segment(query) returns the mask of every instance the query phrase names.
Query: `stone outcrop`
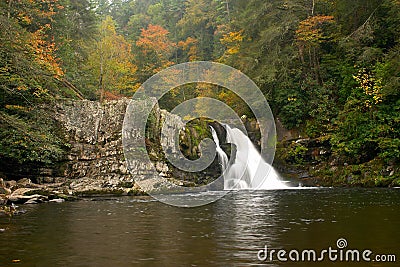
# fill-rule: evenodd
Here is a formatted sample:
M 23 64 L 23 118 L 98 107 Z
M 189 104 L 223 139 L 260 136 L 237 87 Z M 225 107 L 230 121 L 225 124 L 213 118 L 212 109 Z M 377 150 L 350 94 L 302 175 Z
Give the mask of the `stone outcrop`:
M 69 143 L 70 149 L 67 153 L 66 160 L 62 168 L 64 169 L 63 176 L 69 179 L 70 185 L 70 189 L 78 194 L 82 194 L 90 192 L 94 194 L 96 190 L 107 189 L 112 192 L 117 188 L 124 187 L 121 185 L 133 184 L 133 180 L 126 167 L 125 161 L 122 148 L 122 123 L 129 100 L 127 99 L 123 99 L 116 101 L 111 101 L 101 104 L 96 101 L 68 101 L 57 104 L 55 117 L 62 127 L 65 134 L 65 139 Z
M 180 117 L 160 109 L 156 100 L 151 98 L 137 100 L 129 106 L 134 108 L 130 114 L 147 119 L 146 134 L 139 133 L 139 125 L 132 125 L 131 131 L 138 134 L 137 138 L 145 141 L 144 146 L 140 149 L 143 153 L 134 158 L 130 161 L 132 173 L 128 169 L 122 144 L 122 130 L 125 114 L 131 99 L 122 98 L 118 100 L 109 101 L 102 103 L 86 100 L 80 101 L 68 100 L 56 102 L 52 108 L 54 114 L 51 115 L 59 126 L 59 133 L 65 141 L 67 147 L 64 159 L 59 162 L 54 162 L 46 166 L 32 166 L 25 175 L 22 171 L 16 176 L 9 175 L 17 181 L 4 181 L 0 188 L 0 194 L 3 200 L 14 203 L 36 203 L 61 199 L 66 199 L 73 196 L 81 196 L 143 194 L 135 182 L 142 177 L 150 174 L 155 175 L 156 181 L 148 185 L 152 187 L 166 180 L 182 186 L 194 186 L 206 184 L 220 176 L 221 170 L 217 159 L 206 169 L 198 173 L 186 172 L 174 167 L 167 158 L 164 152 L 191 160 L 198 158 L 201 153 L 198 145 L 202 139 L 212 137 L 207 123 L 201 122 L 185 126 Z M 149 115 L 145 111 L 146 107 L 153 107 Z M 177 127 L 183 129 L 180 134 L 175 131 Z M 144 160 L 144 152 L 151 161 Z
M 147 121 L 145 136 L 136 136 L 145 141 L 146 147 L 141 150 L 148 155 L 152 162 L 145 161 L 142 154 L 135 158 L 133 164 L 132 172 L 128 171 L 122 144 L 122 127 L 127 108 L 131 100 L 123 98 L 119 100 L 105 102 L 101 104 L 95 101 L 68 101 L 56 104 L 55 117 L 60 124 L 70 148 L 66 156 L 66 161 L 60 165 L 69 185 L 69 190 L 77 195 L 109 194 L 138 194 L 140 190 L 135 184 L 135 180 L 155 169 L 160 179 L 176 180 L 177 184 L 190 186 L 205 183 L 218 177 L 220 173 L 219 166 L 217 161 L 210 167 L 200 174 L 183 172 L 168 162 L 163 151 L 173 154 L 179 155 L 177 140 L 174 136 L 176 127 L 183 128 L 184 124 L 180 117 L 160 109 L 156 100 L 150 98 L 136 101 L 129 106 L 135 108 L 129 113 L 139 117 L 147 118 L 146 107 L 153 107 Z M 192 154 L 184 154 L 190 159 L 194 153 L 199 153 L 198 144 L 191 144 L 190 150 Z M 183 138 L 183 143 L 188 139 L 193 139 L 193 131 L 189 131 Z M 134 131 L 138 132 L 136 125 L 132 125 Z
M 217 157 L 209 167 L 200 172 L 183 171 L 180 167 L 175 167 L 177 162 L 173 159 L 182 160 L 194 160 L 201 156 L 199 144 L 202 139 L 212 136 L 206 122 L 202 121 L 198 121 L 193 125 L 184 123 L 180 117 L 160 109 L 156 100 L 152 98 L 144 100 L 132 102 L 127 109 L 127 116 L 125 120 L 124 136 L 125 154 L 127 157 L 128 165 L 135 180 L 140 182 L 141 186 L 147 191 L 150 191 L 174 187 L 174 185 L 194 187 L 192 186 L 208 184 L 211 181 L 219 177 L 221 173 Z M 137 125 L 146 125 L 146 133 Z M 146 114 L 150 113 L 146 122 L 143 113 Z M 148 156 L 152 163 L 147 160 Z

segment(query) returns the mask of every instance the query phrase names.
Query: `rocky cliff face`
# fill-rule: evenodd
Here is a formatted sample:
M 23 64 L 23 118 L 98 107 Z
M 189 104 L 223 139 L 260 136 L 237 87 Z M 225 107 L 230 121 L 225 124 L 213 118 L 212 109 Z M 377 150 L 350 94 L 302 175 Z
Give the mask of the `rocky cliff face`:
M 182 186 L 194 186 L 207 184 L 219 177 L 222 171 L 217 159 L 206 169 L 200 172 L 185 172 L 173 166 L 167 158 L 164 152 L 193 160 L 200 156 L 199 142 L 206 137 L 211 138 L 208 122 L 200 121 L 185 125 L 180 117 L 160 109 L 155 99 L 150 99 L 137 100 L 130 106 L 134 108 L 132 115 L 147 118 L 145 108 L 154 106 L 148 118 L 145 132 L 137 138 L 145 141 L 141 149 L 152 161 L 146 161 L 142 154 L 130 161 L 131 173 L 128 169 L 123 148 L 122 130 L 125 114 L 131 99 L 122 99 L 100 103 L 96 101 L 76 101 L 72 100 L 60 101 L 50 108 L 51 112 L 48 117 L 54 119 L 59 127 L 58 133 L 65 142 L 67 148 L 63 160 L 46 165 L 34 165 L 24 169 L 18 166 L 18 174 L 9 167 L 10 171 L 2 176 L 5 180 L 20 179 L 21 182 L 9 181 L 7 188 L 12 192 L 22 188 L 29 188 L 37 191 L 25 190 L 22 197 L 14 196 L 10 198 L 17 201 L 28 199 L 26 195 L 33 192 L 52 197 L 63 196 L 86 196 L 112 194 L 137 194 L 142 192 L 134 182 L 142 177 L 151 174 L 161 181 L 166 179 Z M 140 132 L 134 123 L 131 127 L 132 134 Z M 176 126 L 183 130 L 177 134 L 175 130 Z M 155 174 L 149 170 L 155 170 Z
M 55 118 L 60 124 L 65 134 L 65 138 L 70 147 L 63 168 L 64 169 L 63 176 L 73 181 L 70 184 L 71 190 L 88 191 L 103 188 L 117 189 L 133 186 L 133 180 L 126 167 L 122 147 L 122 123 L 129 100 L 127 99 L 122 99 L 117 101 L 111 101 L 101 104 L 95 101 L 68 101 L 57 104 Z
M 132 105 L 135 109 L 133 113 L 141 116 L 146 105 L 154 106 L 147 123 L 145 138 L 147 153 L 152 161 L 151 165 L 139 157 L 135 159 L 133 173 L 129 172 L 126 163 L 122 143 L 122 129 L 125 112 L 131 99 L 121 99 L 101 104 L 95 101 L 68 101 L 56 104 L 55 117 L 63 129 L 67 142 L 70 146 L 65 162 L 61 164 L 63 169 L 62 176 L 68 179 L 70 190 L 84 194 L 108 191 L 112 193 L 135 191 L 137 189 L 134 185 L 135 178 L 145 174 L 154 166 L 160 177 L 179 180 L 181 185 L 192 186 L 207 183 L 221 174 L 217 160 L 206 170 L 199 174 L 183 172 L 170 164 L 162 150 L 177 153 L 173 130 L 176 125 L 183 127 L 183 123 L 179 117 L 159 108 L 154 99 L 138 100 Z M 193 158 L 199 153 L 198 144 L 187 141 L 198 138 L 202 138 L 206 136 L 196 135 L 194 128 L 189 131 L 185 131 L 180 139 L 182 143 L 189 152 L 184 154 L 189 158 Z M 161 134 L 170 135 L 160 139 Z M 160 133 L 163 126 L 165 131 Z

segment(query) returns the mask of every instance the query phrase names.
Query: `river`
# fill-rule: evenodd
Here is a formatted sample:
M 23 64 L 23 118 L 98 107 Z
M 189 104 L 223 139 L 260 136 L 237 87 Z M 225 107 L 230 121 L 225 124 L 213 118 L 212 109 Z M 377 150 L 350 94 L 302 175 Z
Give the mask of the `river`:
M 370 250 L 374 253 L 368 257 L 372 261 L 347 262 L 338 258 L 333 266 L 400 266 L 400 189 L 363 189 L 323 188 L 317 189 L 246 192 L 232 192 L 214 203 L 196 208 L 179 208 L 166 205 L 147 197 L 142 198 L 134 197 L 88 200 L 83 201 L 22 206 L 27 212 L 12 218 L 0 217 L 0 228 L 6 229 L 0 235 L 0 266 L 219 266 L 332 266 L 333 264 L 326 253 L 323 262 L 315 263 L 311 259 L 297 263 L 295 252 L 291 252 L 292 260 L 288 257 L 291 250 L 299 251 L 300 258 L 303 251 L 309 249 L 315 250 L 319 258 L 321 251 L 330 247 L 339 251 L 337 241 L 342 238 L 348 243 L 342 250 L 349 249 Z M 377 254 L 397 256 L 397 263 L 381 262 L 374 261 Z M 272 263 L 269 258 L 263 259 L 267 247 L 267 255 L 271 256 L 271 250 L 285 250 L 286 262 L 278 259 L 276 253 L 272 255 Z

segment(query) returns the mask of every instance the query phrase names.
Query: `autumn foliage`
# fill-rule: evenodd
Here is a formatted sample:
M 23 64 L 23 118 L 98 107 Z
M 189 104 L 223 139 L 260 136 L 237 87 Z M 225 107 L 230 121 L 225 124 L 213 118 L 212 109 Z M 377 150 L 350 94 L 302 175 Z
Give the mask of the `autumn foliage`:
M 195 61 L 199 59 L 198 52 L 198 41 L 197 39 L 192 37 L 188 37 L 185 41 L 179 41 L 177 46 L 184 50 L 183 51 L 187 52 L 189 62 L 190 61 Z
M 334 16 L 316 15 L 318 16 L 312 16 L 300 22 L 300 23 L 296 32 L 296 38 L 298 42 L 303 44 L 309 46 L 317 45 L 322 42 L 328 38 L 323 32 L 323 25 L 334 22 Z
M 168 39 L 169 31 L 159 25 L 155 25 L 149 24 L 147 28 L 141 30 L 140 37 L 136 43 L 136 44 L 141 50 L 145 57 L 149 57 L 151 60 L 147 66 L 147 68 L 151 68 L 153 73 L 155 73 L 166 67 L 170 66 L 174 63 L 169 59 L 173 51 L 176 46 L 177 45 Z
M 116 99 L 122 96 L 132 96 L 139 87 L 154 74 L 174 64 L 199 60 L 220 62 L 236 68 L 250 77 L 265 95 L 274 113 L 286 128 L 294 128 L 312 138 L 323 138 L 332 144 L 332 151 L 339 156 L 347 155 L 350 160 L 361 161 L 369 157 L 359 156 L 365 151 L 386 161 L 399 161 L 399 112 L 400 0 L 356 0 L 350 1 L 328 0 L 238 0 L 234 1 L 214 0 L 170 0 L 166 1 L 132 0 L 1 0 L 0 5 L 0 97 L 3 103 L 0 107 L 0 114 L 5 130 L 0 131 L 3 140 L 11 140 L 1 148 L 9 157 L 22 158 L 19 148 L 24 147 L 32 152 L 24 157 L 45 161 L 58 153 L 47 153 L 45 147 L 47 133 L 40 132 L 41 124 L 29 126 L 34 120 L 30 116 L 41 103 L 60 98 L 103 100 Z M 159 102 L 162 108 L 171 109 L 183 101 L 201 96 L 213 97 L 230 105 L 238 114 L 252 115 L 238 97 L 227 89 L 207 84 L 189 84 L 173 90 Z M 183 73 L 175 73 L 165 78 L 165 84 L 176 84 Z M 209 108 L 199 102 L 196 107 L 199 111 Z

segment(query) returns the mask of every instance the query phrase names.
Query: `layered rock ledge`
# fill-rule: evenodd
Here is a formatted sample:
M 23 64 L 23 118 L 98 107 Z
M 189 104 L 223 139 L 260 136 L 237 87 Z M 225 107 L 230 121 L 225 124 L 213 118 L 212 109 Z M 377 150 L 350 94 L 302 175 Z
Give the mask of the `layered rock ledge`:
M 154 106 L 147 122 L 145 140 L 147 153 L 152 162 L 144 161 L 140 158 L 134 159 L 137 169 L 129 173 L 125 159 L 122 143 L 122 128 L 125 115 L 130 99 L 123 98 L 118 100 L 104 102 L 90 101 L 86 100 L 80 101 L 69 100 L 56 102 L 50 109 L 53 113 L 50 117 L 54 118 L 67 147 L 64 158 L 60 161 L 45 166 L 41 165 L 31 166 L 25 169 L 18 166 L 0 174 L 5 181 L 0 187 L 1 203 L 38 203 L 58 199 L 71 200 L 77 197 L 115 195 L 140 195 L 145 193 L 134 183 L 136 179 L 151 169 L 155 169 L 161 179 L 168 179 L 180 185 L 193 186 L 206 183 L 220 175 L 220 167 L 216 161 L 206 170 L 199 174 L 183 172 L 171 165 L 166 159 L 163 151 L 176 151 L 176 144 L 166 140 L 175 140 L 171 137 L 161 138 L 161 128 L 164 127 L 163 134 L 172 135 L 176 133 L 172 129 L 177 125 L 184 126 L 181 118 L 159 108 L 157 101 L 151 98 L 136 101 L 133 105 L 137 114 L 143 116 L 141 107 L 148 105 Z M 210 132 L 197 133 L 195 128 L 184 130 L 180 140 L 184 147 L 184 154 L 189 158 L 197 158 L 199 151 L 198 143 Z M 194 139 L 200 139 L 194 143 Z

